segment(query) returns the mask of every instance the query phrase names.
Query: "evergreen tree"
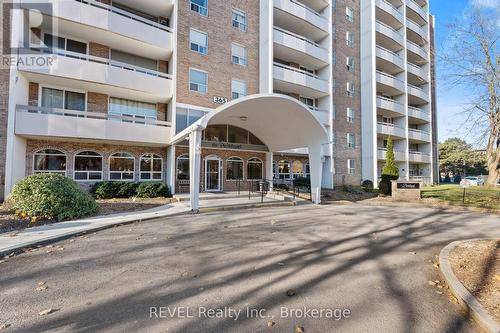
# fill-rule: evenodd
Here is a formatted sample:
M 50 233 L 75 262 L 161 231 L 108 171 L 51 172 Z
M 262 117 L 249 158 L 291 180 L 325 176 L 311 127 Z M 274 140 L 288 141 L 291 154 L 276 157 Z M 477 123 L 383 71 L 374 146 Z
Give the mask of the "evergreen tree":
M 394 148 L 393 141 L 391 136 L 389 136 L 387 142 L 387 144 L 386 161 L 382 171 L 382 175 L 388 175 L 396 177 L 396 179 L 399 178 L 399 168 L 396 166 L 394 158 Z

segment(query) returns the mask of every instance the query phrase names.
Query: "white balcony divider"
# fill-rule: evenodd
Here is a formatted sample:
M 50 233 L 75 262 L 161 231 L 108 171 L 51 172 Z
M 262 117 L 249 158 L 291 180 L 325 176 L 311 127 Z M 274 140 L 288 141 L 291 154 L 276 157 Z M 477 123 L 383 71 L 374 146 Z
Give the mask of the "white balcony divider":
M 308 72 L 297 68 L 286 65 L 276 62 L 274 62 L 274 66 L 288 70 L 305 75 L 316 79 L 326 81 L 319 77 L 319 76 Z
M 106 113 L 82 111 L 68 110 L 65 109 L 49 108 L 35 106 L 17 105 L 16 108 L 17 112 L 21 112 L 41 114 L 62 116 L 69 117 L 85 118 L 96 119 L 100 119 L 108 121 L 119 121 L 143 125 L 149 125 L 167 127 L 171 127 L 171 122 L 162 121 L 143 117 L 139 116 L 119 115 Z
M 311 40 L 305 37 L 294 33 L 276 26 L 275 25 L 274 30 L 290 36 L 303 41 L 315 47 L 319 48 L 323 50 L 328 51 L 328 50 L 322 47 L 318 44 Z
M 94 0 L 74 0 L 77 2 L 81 3 L 85 5 L 96 7 L 128 18 L 162 30 L 169 32 L 173 32 L 173 29 L 161 24 L 132 13 Z
M 49 50 L 40 50 L 40 53 L 59 56 L 62 56 L 85 61 L 94 62 L 126 70 L 166 79 L 171 80 L 173 77 L 169 74 L 129 64 L 113 60 L 81 53 L 73 52 L 61 49 L 51 49 Z M 34 48 L 29 51 L 34 51 Z

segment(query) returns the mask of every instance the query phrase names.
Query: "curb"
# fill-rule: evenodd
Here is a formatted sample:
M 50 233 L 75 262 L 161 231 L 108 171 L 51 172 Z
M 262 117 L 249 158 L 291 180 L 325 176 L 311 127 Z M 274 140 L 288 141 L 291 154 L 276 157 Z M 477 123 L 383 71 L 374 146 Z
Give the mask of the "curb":
M 162 218 L 202 213 L 207 213 L 232 210 L 282 206 L 295 206 L 296 202 L 278 202 L 257 203 L 249 204 L 239 204 L 201 208 L 195 213 L 191 211 L 183 211 L 169 214 L 154 216 L 143 218 L 138 218 L 112 223 L 105 225 L 100 225 L 84 230 L 76 231 L 72 231 L 52 237 L 49 236 L 32 242 L 27 242 L 7 248 L 0 249 L 0 258 L 12 254 L 20 254 L 25 252 L 24 250 L 31 248 L 35 246 L 46 245 L 57 242 L 74 237 L 99 231 L 113 228 L 119 226 L 125 225 Z
M 479 325 L 485 332 L 492 333 L 500 333 L 500 326 L 484 308 L 479 302 L 465 287 L 457 278 L 454 273 L 448 258 L 451 251 L 456 247 L 467 242 L 481 240 L 486 240 L 484 239 L 471 239 L 469 240 L 456 241 L 449 244 L 442 249 L 439 256 L 439 267 L 450 289 L 450 290 L 457 299 L 460 305 L 465 308 L 470 315 Z

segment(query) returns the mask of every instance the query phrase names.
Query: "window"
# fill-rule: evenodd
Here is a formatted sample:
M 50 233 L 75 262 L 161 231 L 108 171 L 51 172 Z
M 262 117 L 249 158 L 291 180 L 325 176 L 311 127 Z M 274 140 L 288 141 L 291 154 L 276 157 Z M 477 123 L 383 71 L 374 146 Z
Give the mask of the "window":
M 355 63 L 354 58 L 350 57 L 346 57 L 346 66 L 348 71 L 353 72 L 355 68 Z
M 315 108 L 315 100 L 311 98 L 301 96 L 299 100 L 310 108 L 313 109 Z
M 227 125 L 211 125 L 206 128 L 204 132 L 204 140 L 208 141 L 219 142 L 227 142 Z
M 42 107 L 62 109 L 80 111 L 85 111 L 86 102 L 86 98 L 84 93 L 69 91 L 58 89 L 43 87 L 41 94 L 41 105 Z
M 248 65 L 247 64 L 247 49 L 244 47 L 233 43 L 232 46 L 232 63 L 244 66 Z
M 247 165 L 247 179 L 252 180 L 264 179 L 263 178 L 263 163 L 260 159 L 256 158 L 252 158 L 248 160 Z
M 208 73 L 201 71 L 193 69 L 189 69 L 189 90 L 194 91 L 202 93 L 207 93 L 208 87 Z
M 355 21 L 354 20 L 354 12 L 352 8 L 348 7 L 346 7 L 346 19 L 351 22 Z
M 162 157 L 156 154 L 147 154 L 140 157 L 140 179 L 145 181 L 152 180 L 163 180 L 163 172 L 162 168 L 163 162 Z
M 346 93 L 348 97 L 354 97 L 355 95 L 355 87 L 353 83 L 349 82 L 347 82 L 346 85 Z
M 354 110 L 351 108 L 347 108 L 347 122 L 352 123 L 354 122 L 355 114 Z
M 177 108 L 176 115 L 176 133 L 180 132 L 186 128 L 191 125 L 206 114 L 206 112 L 199 110 L 187 108 Z
M 112 61 L 110 65 L 131 70 L 136 70 L 136 66 L 137 67 L 148 69 L 156 72 L 158 68 L 158 61 L 154 59 L 147 58 L 136 55 L 112 49 L 110 57 Z M 132 65 L 128 67 L 127 65 Z
M 208 43 L 208 38 L 207 34 L 193 29 L 191 29 L 190 32 L 190 49 L 203 55 L 207 55 Z
M 278 162 L 278 175 L 279 179 L 289 179 L 290 177 L 290 164 L 288 161 L 282 160 Z
M 208 0 L 191 0 L 191 10 L 196 12 L 203 16 L 208 16 Z
M 355 135 L 351 133 L 347 133 L 347 144 L 349 148 L 356 148 Z
M 354 35 L 353 33 L 348 31 L 347 33 L 346 31 L 346 45 L 350 47 L 354 47 Z
M 189 181 L 190 177 L 189 168 L 189 154 L 185 154 L 180 156 L 177 159 L 177 172 L 176 170 L 177 176 L 177 180 L 184 181 Z
M 291 167 L 293 177 L 294 179 L 300 177 L 302 177 L 304 172 L 303 165 L 302 161 L 296 160 L 292 162 L 292 169 Z
M 351 159 L 348 159 L 347 162 L 348 174 L 350 175 L 354 175 L 355 173 L 355 160 Z
M 157 120 L 157 112 L 155 104 L 141 102 L 118 98 L 111 97 L 109 100 L 109 115 L 116 115 L 126 117 L 121 121 L 125 122 L 144 123 L 146 119 L 153 120 Z
M 74 163 L 74 179 L 78 181 L 99 181 L 103 179 L 102 174 L 102 156 L 96 152 L 90 151 L 84 151 L 79 153 L 75 156 Z
M 45 33 L 43 37 L 44 39 L 44 43 L 46 47 L 53 51 L 56 50 L 65 50 L 71 52 L 83 54 L 87 54 L 87 44 L 82 42 L 66 38 L 55 36 Z
M 232 80 L 231 87 L 232 95 L 232 99 L 237 99 L 241 97 L 246 95 L 246 84 L 244 81 L 236 80 Z
M 33 171 L 35 174 L 42 173 L 56 173 L 66 175 L 66 155 L 62 152 L 58 150 L 52 149 L 45 149 L 37 152 L 34 155 Z
M 116 153 L 111 155 L 109 159 L 109 179 L 112 180 L 122 181 L 127 180 L 133 181 L 134 179 L 135 162 L 135 158 L 131 155 L 127 153 Z
M 227 160 L 227 169 L 226 174 L 227 176 L 227 180 L 236 180 L 243 179 L 243 161 L 241 158 L 237 157 L 232 157 Z
M 232 12 L 232 26 L 244 32 L 248 31 L 247 30 L 247 20 L 246 13 L 239 10 L 233 9 Z
M 332 65 L 334 65 L 335 66 L 337 62 L 337 57 L 336 50 L 333 50 L 332 53 Z

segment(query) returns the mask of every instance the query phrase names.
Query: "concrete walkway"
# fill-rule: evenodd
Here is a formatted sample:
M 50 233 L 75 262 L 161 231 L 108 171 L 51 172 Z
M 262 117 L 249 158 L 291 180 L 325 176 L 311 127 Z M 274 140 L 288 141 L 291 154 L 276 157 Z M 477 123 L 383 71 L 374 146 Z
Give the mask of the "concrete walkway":
M 19 231 L 5 233 L 0 235 L 0 256 L 8 255 L 16 251 L 35 245 L 60 240 L 70 236 L 92 231 L 102 230 L 117 225 L 159 218 L 191 213 L 189 201 L 184 199 L 187 196 L 181 195 L 178 202 L 143 211 L 116 214 L 50 224 L 26 229 Z M 248 198 L 248 194 L 238 196 L 234 193 L 225 193 L 217 194 L 211 193 L 201 194 L 200 208 L 200 212 L 208 211 L 225 210 L 233 208 L 252 208 L 260 206 L 261 202 L 260 195 L 252 194 L 251 199 Z M 274 205 L 293 204 L 270 196 L 265 198 L 263 206 Z

